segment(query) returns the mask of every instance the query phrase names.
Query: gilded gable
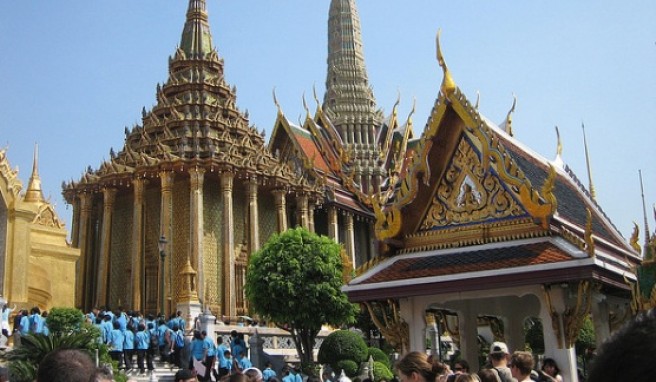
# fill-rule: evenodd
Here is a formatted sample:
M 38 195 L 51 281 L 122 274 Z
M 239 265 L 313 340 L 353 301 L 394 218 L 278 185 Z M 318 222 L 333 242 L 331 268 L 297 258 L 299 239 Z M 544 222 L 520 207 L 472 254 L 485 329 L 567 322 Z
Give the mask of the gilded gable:
M 436 190 L 427 213 L 420 227 L 420 231 L 428 231 L 441 228 L 526 217 L 527 213 L 514 195 L 507 189 L 494 170 L 491 163 L 486 169 L 481 162 L 481 154 L 467 137 L 461 136 L 459 143 Z

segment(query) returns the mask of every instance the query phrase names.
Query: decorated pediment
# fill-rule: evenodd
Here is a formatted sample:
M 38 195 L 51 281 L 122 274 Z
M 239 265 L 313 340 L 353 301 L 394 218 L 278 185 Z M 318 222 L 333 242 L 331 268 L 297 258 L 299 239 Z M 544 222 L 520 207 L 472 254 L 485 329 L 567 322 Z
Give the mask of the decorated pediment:
M 439 181 L 427 212 L 420 226 L 420 231 L 427 231 L 464 225 L 521 218 L 528 216 L 518 197 L 500 178 L 490 163 L 486 168 L 481 161 L 481 154 L 468 138 L 463 135 L 460 140 L 443 176 Z

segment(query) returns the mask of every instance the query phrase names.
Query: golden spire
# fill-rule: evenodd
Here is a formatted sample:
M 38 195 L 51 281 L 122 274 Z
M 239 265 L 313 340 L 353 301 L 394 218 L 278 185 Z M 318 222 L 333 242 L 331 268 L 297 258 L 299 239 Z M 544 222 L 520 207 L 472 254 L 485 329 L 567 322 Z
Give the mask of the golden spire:
M 283 114 L 282 109 L 277 99 L 275 88 L 275 86 L 272 91 L 273 99 L 273 100 L 278 112 L 278 115 L 282 116 Z
M 38 144 L 35 143 L 35 147 L 33 157 L 33 167 L 32 172 L 27 190 L 24 199 L 25 202 L 44 202 L 45 200 L 43 196 L 41 185 L 41 181 L 38 172 Z
M 186 16 L 186 21 L 182 35 L 180 47 L 188 57 L 193 57 L 197 55 L 202 58 L 213 50 L 212 39 L 209 26 L 207 9 L 205 0 L 189 0 L 188 10 Z
M 476 111 L 477 110 L 479 109 L 480 101 L 480 91 L 477 90 L 476 94 L 477 94 L 475 106 Z
M 443 70 L 444 76 L 442 84 L 441 89 L 445 96 L 455 91 L 456 87 L 455 82 L 452 77 L 447 65 L 442 54 L 440 40 L 441 30 L 438 30 L 436 40 L 437 60 L 440 66 Z
M 585 155 L 586 159 L 587 169 L 589 181 L 589 189 L 590 195 L 593 200 L 596 200 L 596 194 L 593 183 L 592 178 L 590 161 L 589 156 L 587 143 L 584 124 L 582 123 L 583 136 L 584 140 Z
M 639 174 L 641 191 L 641 195 L 643 207 L 644 223 L 645 233 L 644 260 L 650 260 L 653 255 L 649 250 L 650 238 L 650 233 L 648 225 L 648 221 L 645 200 L 643 182 L 641 170 L 639 170 Z M 656 209 L 655 212 L 656 215 Z M 636 226 L 637 228 L 637 223 Z

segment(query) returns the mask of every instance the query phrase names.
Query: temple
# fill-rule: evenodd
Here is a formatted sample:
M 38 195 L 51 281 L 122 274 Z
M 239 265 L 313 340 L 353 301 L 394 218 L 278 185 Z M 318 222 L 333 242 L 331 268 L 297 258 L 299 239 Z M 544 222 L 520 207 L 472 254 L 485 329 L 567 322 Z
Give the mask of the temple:
M 79 256 L 79 250 L 71 246 L 66 240 L 68 233 L 63 223 L 59 218 L 52 204 L 44 198 L 41 186 L 41 181 L 38 171 L 38 151 L 35 147 L 32 171 L 27 188 L 23 193 L 23 184 L 18 177 L 18 170 L 11 168 L 7 155 L 7 149 L 0 150 L 0 296 L 11 304 L 10 309 L 15 304 L 17 308 L 28 309 L 38 305 L 41 309 L 49 309 L 54 306 L 73 306 L 75 291 L 76 266 Z M 57 272 L 50 271 L 57 268 Z
M 631 314 L 631 303 L 644 298 L 636 271 L 642 260 L 639 250 L 625 240 L 595 200 L 592 182 L 587 189 L 562 160 L 559 140 L 556 158 L 549 161 L 526 147 L 513 136 L 512 109 L 500 125 L 488 120 L 458 88 L 437 42 L 437 61 L 444 74 L 436 101 L 420 136 L 414 137 L 414 110 L 404 119 L 397 114 L 398 101 L 387 117 L 378 107 L 367 76 L 359 18 L 354 0 L 332 0 L 329 8 L 326 89 L 322 102 L 315 93 L 313 110 L 304 99 L 306 118 L 297 124 L 287 118 L 274 93 L 277 114 L 269 142 L 249 124 L 248 115 L 236 107 L 236 89 L 224 80 L 222 59 L 213 46 L 204 0 L 190 0 L 180 45 L 169 60 L 169 78 L 156 88 L 157 105 L 144 111 L 141 124 L 125 129 L 125 146 L 96 169 L 89 168 L 81 179 L 64 184 L 64 197 L 73 207 L 72 242 L 81 251 L 75 304 L 85 310 L 94 305 L 123 305 L 146 312 L 199 311 L 201 304 L 227 319 L 249 313 L 243 287 L 247 260 L 271 235 L 297 225 L 330 237 L 344 245 L 344 261 L 355 268 L 356 276 L 344 289 L 352 301 L 364 304 L 388 341 L 399 350 L 424 350 L 428 339 L 438 353 L 440 338 L 447 332 L 468 360 L 478 359 L 478 330 L 488 326 L 493 340 L 507 341 L 512 349 L 524 349 L 524 320 L 533 318 L 543 322 L 545 347 L 571 379 L 577 369 L 573 344 L 585 317 L 592 316 L 599 343 Z

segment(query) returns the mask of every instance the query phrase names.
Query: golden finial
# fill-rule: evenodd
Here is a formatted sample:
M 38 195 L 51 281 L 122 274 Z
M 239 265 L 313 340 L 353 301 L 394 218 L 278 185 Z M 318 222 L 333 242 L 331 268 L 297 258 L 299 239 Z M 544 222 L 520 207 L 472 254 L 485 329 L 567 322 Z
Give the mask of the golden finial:
M 393 107 L 393 113 L 396 114 L 397 110 L 398 105 L 399 106 L 401 98 L 401 94 L 400 89 L 397 88 L 397 99 Z
M 556 126 L 556 159 L 554 159 L 554 163 L 556 166 L 563 167 L 563 144 L 560 139 L 560 130 L 558 130 L 558 126 Z
M 32 172 L 26 192 L 24 199 L 24 201 L 29 202 L 44 202 L 45 200 L 43 196 L 40 177 L 38 173 L 38 145 L 39 144 L 35 143 L 33 157 L 33 165 Z
M 304 108 L 308 117 L 309 117 L 310 113 L 309 107 L 308 107 L 305 96 L 305 94 L 304 92 L 302 98 L 303 106 Z
M 639 228 L 637 223 L 633 222 L 634 226 L 633 232 L 630 239 L 630 244 L 631 246 L 636 252 L 641 253 L 642 249 L 639 243 Z
M 282 116 L 283 114 L 282 109 L 277 99 L 275 86 L 272 91 L 273 99 L 273 100 L 278 112 L 278 115 Z
M 514 135 L 512 128 L 512 116 L 515 111 L 517 101 L 517 97 L 513 92 L 513 102 L 510 110 L 508 111 L 506 119 L 504 125 L 504 129 L 507 134 L 511 136 L 515 136 Z
M 589 180 L 589 192 L 592 199 L 595 200 L 596 198 L 596 194 L 593 183 L 592 179 L 591 170 L 591 166 L 589 156 L 587 143 L 584 124 L 582 123 L 583 136 L 584 140 L 585 155 L 586 159 L 587 169 Z
M 313 84 L 313 96 L 315 101 L 317 105 L 317 108 L 320 108 L 321 106 L 321 104 L 317 94 L 316 88 L 316 84 Z
M 645 200 L 643 182 L 641 170 L 639 170 L 639 175 L 641 191 L 641 196 L 643 207 L 644 224 L 645 232 L 645 251 L 644 255 L 645 260 L 650 260 L 654 256 L 649 252 L 650 235 L 650 231 L 649 231 L 647 214 Z M 654 211 L 656 217 L 656 208 Z
M 549 170 L 548 175 L 541 189 L 542 196 L 552 205 L 551 210 L 553 214 L 557 209 L 557 200 L 555 195 L 553 191 L 554 191 L 556 178 L 556 170 L 553 165 L 549 164 Z
M 479 109 L 480 101 L 480 91 L 478 91 L 476 92 L 477 96 L 476 98 L 475 109 L 477 110 Z
M 437 60 L 444 73 L 443 81 L 441 87 L 442 92 L 446 95 L 450 94 L 454 92 L 456 88 L 455 82 L 453 79 L 442 54 L 440 40 L 441 30 L 438 29 L 436 40 Z
M 595 257 L 595 247 L 592 229 L 592 214 L 589 208 L 586 208 L 586 224 L 585 228 L 584 237 L 586 245 L 586 251 L 590 257 Z

